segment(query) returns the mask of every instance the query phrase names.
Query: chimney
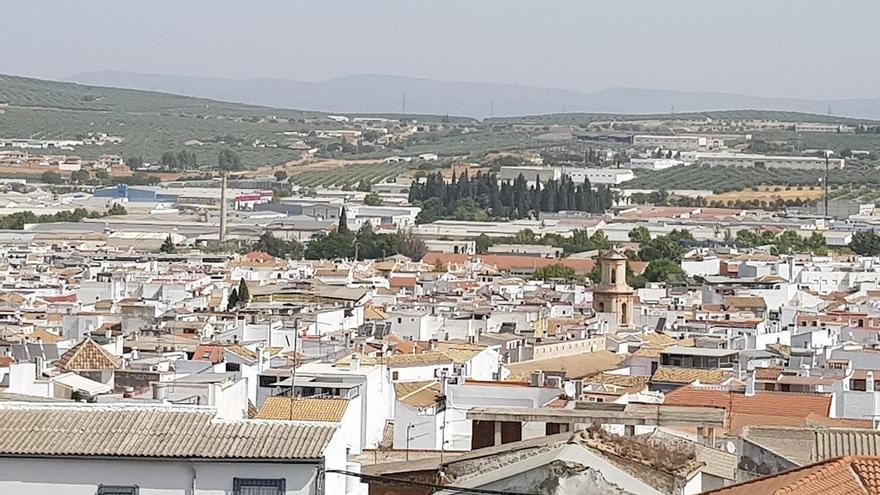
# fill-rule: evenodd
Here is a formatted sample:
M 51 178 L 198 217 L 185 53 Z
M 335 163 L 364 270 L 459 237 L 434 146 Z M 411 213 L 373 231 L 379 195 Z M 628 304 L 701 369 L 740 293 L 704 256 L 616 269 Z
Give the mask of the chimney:
M 112 339 L 112 330 L 111 328 L 107 328 L 105 335 L 108 340 Z
M 220 213 L 219 234 L 219 242 L 225 242 L 227 234 L 227 175 L 225 172 L 222 176 Z
M 874 392 L 875 389 L 874 384 L 874 378 L 873 373 L 872 371 L 868 371 L 866 375 L 866 391 L 870 392 Z
M 756 378 L 754 369 L 749 372 L 746 385 L 745 395 L 750 397 L 755 395 L 755 378 Z
M 535 387 L 544 387 L 544 375 L 543 371 L 532 371 L 530 378 L 530 386 Z
M 136 347 L 132 347 L 131 352 L 131 360 L 134 361 L 139 359 L 139 351 L 138 347 L 134 346 Z
M 360 356 L 357 354 L 352 354 L 349 366 L 350 371 L 355 371 L 359 370 L 360 366 Z

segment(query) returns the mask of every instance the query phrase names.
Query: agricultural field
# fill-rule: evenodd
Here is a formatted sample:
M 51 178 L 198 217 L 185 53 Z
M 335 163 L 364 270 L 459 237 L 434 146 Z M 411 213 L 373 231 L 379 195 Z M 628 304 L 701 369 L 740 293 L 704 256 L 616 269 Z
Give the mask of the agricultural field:
M 822 197 L 823 189 L 818 186 L 762 186 L 758 187 L 712 195 L 706 198 L 707 201 L 717 201 L 726 203 L 729 201 L 759 202 L 764 201 L 769 203 L 780 199 L 784 201 L 795 200 L 800 200 L 813 201 Z
M 698 189 L 711 190 L 717 194 L 748 189 L 761 186 L 818 186 L 824 177 L 824 171 L 772 169 L 758 168 L 686 166 L 688 167 L 676 167 L 659 171 L 639 171 L 636 179 L 625 183 L 622 187 L 629 189 Z M 852 184 L 870 185 L 875 188 L 880 186 L 880 173 L 874 169 L 864 168 L 847 168 L 843 170 L 832 170 L 829 182 L 831 186 L 844 186 Z
M 308 170 L 296 173 L 291 178 L 291 184 L 302 187 L 316 187 L 320 186 L 327 187 L 354 187 L 363 180 L 373 183 L 377 183 L 403 176 L 412 169 L 412 165 L 408 163 L 386 163 L 379 162 L 372 164 L 354 164 L 343 167 L 332 168 L 321 170 Z

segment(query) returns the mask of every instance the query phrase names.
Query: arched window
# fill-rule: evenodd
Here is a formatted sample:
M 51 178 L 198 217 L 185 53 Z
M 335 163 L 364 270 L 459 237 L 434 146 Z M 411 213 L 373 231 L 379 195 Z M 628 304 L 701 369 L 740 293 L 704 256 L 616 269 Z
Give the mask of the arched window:
M 616 284 L 617 278 L 616 276 L 617 270 L 612 268 L 610 271 L 610 280 L 612 284 Z
M 598 305 L 598 312 L 605 312 L 604 302 L 599 302 Z
M 628 305 L 625 301 L 621 305 L 621 309 L 620 322 L 623 326 L 628 324 Z

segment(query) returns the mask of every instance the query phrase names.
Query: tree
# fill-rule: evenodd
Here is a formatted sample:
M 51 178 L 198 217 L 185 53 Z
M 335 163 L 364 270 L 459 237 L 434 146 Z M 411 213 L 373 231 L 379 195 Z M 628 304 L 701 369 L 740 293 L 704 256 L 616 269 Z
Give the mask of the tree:
M 483 254 L 487 252 L 490 247 L 495 243 L 492 238 L 485 234 L 480 234 L 475 240 L 475 249 L 477 254 Z
M 100 169 L 95 172 L 95 177 L 102 182 L 106 182 L 110 180 L 111 177 L 109 173 L 105 170 Z
M 142 157 L 138 156 L 131 156 L 124 159 L 125 165 L 132 169 L 138 169 L 143 167 L 144 161 Z
M 237 307 L 239 300 L 238 292 L 236 288 L 233 288 L 228 298 L 227 303 L 227 311 L 232 311 Z
M 106 214 L 108 216 L 115 216 L 126 215 L 127 211 L 124 206 L 119 203 L 115 203 L 111 208 L 109 208 Z
M 262 234 L 258 240 L 251 248 L 255 251 L 264 252 L 276 258 L 284 258 L 301 259 L 303 255 L 303 245 L 294 240 L 288 241 L 275 237 L 272 233 L 267 231 Z
M 348 233 L 349 231 L 345 206 L 341 208 L 341 209 L 337 231 L 338 233 L 343 234 Z
M 658 259 L 650 262 L 647 266 L 642 276 L 648 281 L 652 282 L 671 281 L 683 281 L 686 277 L 685 273 L 681 267 L 677 262 L 667 259 Z
M 635 242 L 642 244 L 650 242 L 651 238 L 650 231 L 646 227 L 642 226 L 638 226 L 629 231 L 629 237 L 630 241 Z
M 361 179 L 361 180 L 356 187 L 356 190 L 360 192 L 370 192 L 371 190 L 371 186 L 372 186 L 371 182 L 365 179 Z
M 72 172 L 70 178 L 74 183 L 78 183 L 80 184 L 88 182 L 91 178 L 89 172 L 83 169 Z
M 160 164 L 164 166 L 172 168 L 176 168 L 178 165 L 177 155 L 172 151 L 166 151 L 161 155 L 160 160 Z
M 874 230 L 863 230 L 854 233 L 851 240 L 850 247 L 854 253 L 864 256 L 880 256 L 880 236 Z
M 282 182 L 288 179 L 288 175 L 286 171 L 282 170 L 281 170 L 274 172 L 274 176 L 277 182 Z
M 63 181 L 63 177 L 59 173 L 51 171 L 46 171 L 41 176 L 41 182 L 48 184 L 61 184 Z
M 218 157 L 218 168 L 223 171 L 239 171 L 242 167 L 240 158 L 236 152 L 228 148 L 219 152 Z
M 368 206 L 380 206 L 384 203 L 377 193 L 371 192 L 364 197 L 363 203 Z
M 251 298 L 248 286 L 244 278 L 241 278 L 238 289 L 238 298 L 240 302 L 246 305 L 250 302 Z
M 536 280 L 560 279 L 567 280 L 574 280 L 576 277 L 576 273 L 574 269 L 561 264 L 554 264 L 539 268 L 533 273 L 531 279 Z
M 176 254 L 177 252 L 176 247 L 171 235 L 169 234 L 165 239 L 162 244 L 159 250 L 160 253 L 169 254 Z

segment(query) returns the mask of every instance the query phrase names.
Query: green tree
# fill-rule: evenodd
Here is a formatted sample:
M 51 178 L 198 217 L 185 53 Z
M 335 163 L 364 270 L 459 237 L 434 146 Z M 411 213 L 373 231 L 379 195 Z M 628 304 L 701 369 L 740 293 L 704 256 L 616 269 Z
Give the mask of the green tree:
M 365 179 L 361 179 L 361 180 L 356 187 L 356 190 L 360 192 L 370 192 L 371 190 L 371 186 L 372 186 L 371 182 Z
M 567 280 L 574 280 L 576 277 L 576 273 L 574 269 L 561 264 L 554 264 L 539 268 L 533 273 L 531 279 L 536 280 L 560 279 Z
M 178 165 L 177 155 L 172 151 L 166 151 L 161 155 L 160 160 L 160 164 L 164 166 L 172 168 L 176 168 Z
M 492 238 L 485 234 L 480 234 L 475 240 L 475 248 L 477 254 L 483 254 L 487 252 L 490 247 L 495 243 Z
M 686 278 L 685 273 L 678 263 L 669 259 L 657 259 L 650 262 L 642 275 L 645 280 L 652 282 L 682 281 Z
M 642 226 L 638 226 L 629 231 L 629 237 L 630 241 L 639 243 L 644 244 L 650 242 L 651 238 L 650 231 L 646 227 Z
M 75 183 L 82 184 L 88 182 L 91 178 L 89 172 L 83 169 L 72 172 L 70 177 L 71 181 Z
M 368 206 L 380 206 L 384 203 L 377 193 L 371 192 L 364 197 L 363 203 Z
M 267 231 L 262 234 L 258 240 L 251 248 L 255 251 L 264 252 L 276 258 L 282 258 L 301 259 L 303 255 L 303 245 L 294 240 L 288 241 L 275 237 L 272 233 Z
M 105 183 L 109 181 L 111 177 L 109 173 L 106 170 L 100 169 L 95 172 L 95 175 L 96 179 L 100 180 L 100 181 Z
M 119 203 L 115 203 L 106 213 L 107 216 L 118 216 L 127 214 L 126 208 Z
M 60 184 L 63 182 L 63 178 L 58 172 L 48 171 L 41 174 L 41 182 L 48 184 Z
M 239 298 L 237 289 L 233 288 L 228 297 L 227 304 L 227 311 L 231 311 L 235 309 L 239 302 Z
M 282 182 L 288 179 L 288 176 L 287 172 L 283 170 L 279 170 L 274 173 L 274 178 L 275 176 L 276 181 Z
M 850 247 L 854 253 L 864 256 L 880 256 L 880 236 L 874 230 L 863 230 L 854 233 L 851 240 Z
M 238 289 L 238 298 L 240 302 L 246 305 L 252 300 L 250 295 L 248 286 L 244 278 L 241 278 Z
M 347 215 L 345 207 L 341 207 L 339 220 L 337 228 L 337 232 L 341 234 L 345 234 L 349 232 L 348 224 L 347 219 Z
M 222 171 L 239 171 L 242 167 L 241 161 L 239 155 L 234 151 L 228 148 L 219 152 L 218 157 L 218 168 Z
M 138 156 L 131 156 L 124 159 L 125 165 L 132 169 L 138 169 L 143 167 L 144 161 L 142 157 Z
M 176 254 L 177 250 L 174 242 L 170 233 L 165 239 L 162 244 L 159 250 L 160 253 L 169 254 Z

